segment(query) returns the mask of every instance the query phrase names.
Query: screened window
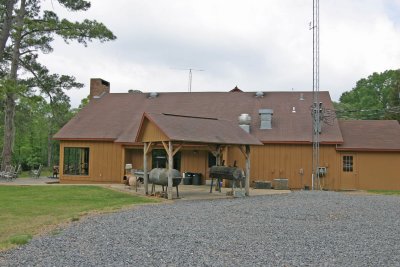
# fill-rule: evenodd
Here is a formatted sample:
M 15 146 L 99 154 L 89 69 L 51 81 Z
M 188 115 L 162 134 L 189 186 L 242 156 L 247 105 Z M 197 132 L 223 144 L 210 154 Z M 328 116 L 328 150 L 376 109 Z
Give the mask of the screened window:
M 353 172 L 353 156 L 343 156 L 343 171 L 346 172 Z
M 88 175 L 89 167 L 89 148 L 69 147 L 65 147 L 64 150 L 64 164 L 63 173 L 67 175 Z

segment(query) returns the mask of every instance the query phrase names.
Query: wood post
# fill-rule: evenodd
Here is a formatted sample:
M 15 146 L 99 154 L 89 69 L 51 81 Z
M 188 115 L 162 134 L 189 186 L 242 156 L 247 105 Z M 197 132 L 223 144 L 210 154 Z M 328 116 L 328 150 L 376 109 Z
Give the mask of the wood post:
M 248 196 L 249 196 L 250 177 L 250 145 L 246 145 L 246 169 L 245 186 L 245 195 Z
M 171 141 L 169 141 L 167 155 L 168 153 L 168 185 L 167 189 L 168 199 L 171 200 L 172 200 L 172 191 L 173 181 L 172 177 L 173 161 L 173 146 Z
M 148 195 L 148 182 L 147 165 L 147 154 L 149 146 L 149 144 L 145 142 L 144 145 L 143 162 L 144 180 L 145 194 Z

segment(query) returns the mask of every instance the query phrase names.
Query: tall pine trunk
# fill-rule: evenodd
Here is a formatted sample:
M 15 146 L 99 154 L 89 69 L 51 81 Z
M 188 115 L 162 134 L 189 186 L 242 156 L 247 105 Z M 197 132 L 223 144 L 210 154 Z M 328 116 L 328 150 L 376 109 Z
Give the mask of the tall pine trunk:
M 5 14 L 3 22 L 2 29 L 0 36 L 0 61 L 3 57 L 5 48 L 10 35 L 12 24 L 12 19 L 13 9 L 16 2 L 16 0 L 6 0 L 5 7 Z
M 15 115 L 16 99 L 16 95 L 13 88 L 8 88 L 6 95 L 5 109 L 4 128 L 4 139 L 2 155 L 2 169 L 4 169 L 6 165 L 11 165 L 12 161 L 13 148 L 15 135 L 15 129 L 14 125 Z M 20 7 L 16 20 L 16 28 L 13 51 L 12 54 L 11 71 L 10 69 L 9 79 L 14 82 L 12 86 L 17 86 L 17 76 L 19 64 L 20 50 L 22 31 L 24 17 L 26 12 L 26 0 L 21 0 Z

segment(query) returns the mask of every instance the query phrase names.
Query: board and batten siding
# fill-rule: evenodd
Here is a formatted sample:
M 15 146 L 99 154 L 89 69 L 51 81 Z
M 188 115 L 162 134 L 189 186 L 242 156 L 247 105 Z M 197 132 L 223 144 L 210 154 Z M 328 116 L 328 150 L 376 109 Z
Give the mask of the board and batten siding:
M 181 172 L 186 172 L 201 173 L 202 175 L 202 181 L 204 182 L 205 179 L 208 178 L 208 151 L 204 150 L 181 150 Z
M 355 170 L 357 179 L 357 189 L 366 190 L 400 190 L 400 152 L 362 152 L 349 152 L 346 154 L 352 154 L 356 157 L 357 163 Z
M 145 119 L 143 123 L 143 130 L 142 130 L 138 139 L 139 140 L 142 142 L 161 141 L 168 141 L 169 139 L 155 124 L 151 122 L 147 119 Z
M 262 146 L 251 146 L 251 157 L 250 182 L 259 181 L 271 181 L 278 178 L 285 178 L 289 180 L 289 187 L 292 189 L 299 189 L 305 186 L 311 187 L 312 161 L 312 145 L 290 144 L 266 144 Z M 335 179 L 338 173 L 338 160 L 336 156 L 335 146 L 331 145 L 321 145 L 320 152 L 320 166 L 327 167 L 327 175 L 321 179 L 322 187 L 328 189 L 336 189 Z M 243 153 L 236 147 L 229 147 L 228 165 L 233 166 L 235 160 L 238 167 L 245 169 L 245 159 Z M 300 169 L 303 169 L 303 175 L 300 174 Z
M 60 141 L 60 183 L 122 183 L 124 172 L 123 157 L 124 152 L 121 145 L 112 142 L 98 141 Z M 71 175 L 67 175 L 63 174 L 64 150 L 65 147 L 89 148 L 89 173 L 87 176 Z

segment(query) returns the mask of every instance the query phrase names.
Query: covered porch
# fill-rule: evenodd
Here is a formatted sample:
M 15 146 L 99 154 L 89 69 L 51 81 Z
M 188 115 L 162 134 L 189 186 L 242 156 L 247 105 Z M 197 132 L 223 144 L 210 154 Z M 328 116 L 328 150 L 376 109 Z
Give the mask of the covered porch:
M 162 148 L 165 152 L 167 159 L 165 168 L 169 170 L 167 190 L 168 199 L 173 199 L 173 193 L 172 189 L 173 181 L 171 171 L 174 167 L 174 158 L 179 152 L 189 148 L 198 148 L 197 151 L 206 151 L 211 153 L 216 159 L 215 165 L 219 166 L 222 165 L 221 158 L 223 151 L 226 146 L 235 146 L 239 148 L 246 160 L 245 177 L 245 194 L 250 196 L 249 180 L 250 182 L 250 145 L 262 145 L 262 143 L 254 137 L 246 132 L 233 122 L 214 118 L 207 118 L 170 114 L 160 113 L 144 113 L 142 118 L 137 136 L 135 141 L 143 144 L 143 166 L 144 188 L 145 195 L 149 193 L 149 180 L 148 174 L 150 170 L 148 162 L 149 153 L 155 148 Z

